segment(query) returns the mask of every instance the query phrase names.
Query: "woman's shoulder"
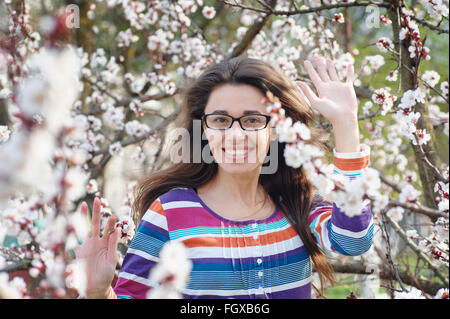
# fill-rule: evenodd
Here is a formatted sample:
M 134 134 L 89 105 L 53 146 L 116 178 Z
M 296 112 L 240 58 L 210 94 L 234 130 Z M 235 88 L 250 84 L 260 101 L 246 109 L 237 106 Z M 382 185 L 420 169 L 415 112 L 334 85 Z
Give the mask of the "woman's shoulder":
M 143 217 L 144 220 L 155 219 L 167 218 L 167 213 L 174 209 L 188 207 L 190 202 L 195 202 L 195 196 L 191 193 L 196 192 L 192 189 L 187 187 L 175 187 L 164 193 L 156 198 L 149 206 L 146 212 Z
M 159 196 L 158 199 L 164 207 L 165 206 L 170 206 L 171 203 L 182 202 L 189 202 L 196 201 L 196 198 L 194 189 L 189 187 L 176 187 L 171 189 L 165 193 Z

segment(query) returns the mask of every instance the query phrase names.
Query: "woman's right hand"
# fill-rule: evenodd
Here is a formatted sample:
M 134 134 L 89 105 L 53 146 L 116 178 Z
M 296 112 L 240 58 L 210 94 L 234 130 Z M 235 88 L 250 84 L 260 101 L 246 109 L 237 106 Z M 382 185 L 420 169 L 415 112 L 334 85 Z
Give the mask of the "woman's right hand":
M 106 298 L 111 297 L 111 284 L 114 277 L 115 270 L 118 259 L 117 245 L 121 230 L 115 227 L 116 217 L 113 215 L 109 218 L 102 237 L 100 237 L 100 227 L 101 219 L 100 215 L 101 205 L 99 198 L 95 197 L 93 205 L 93 209 L 91 225 L 91 236 L 82 244 L 74 249 L 76 258 L 85 260 L 87 281 L 86 294 L 86 298 Z M 87 216 L 88 211 L 88 205 L 84 201 L 81 205 L 81 212 Z

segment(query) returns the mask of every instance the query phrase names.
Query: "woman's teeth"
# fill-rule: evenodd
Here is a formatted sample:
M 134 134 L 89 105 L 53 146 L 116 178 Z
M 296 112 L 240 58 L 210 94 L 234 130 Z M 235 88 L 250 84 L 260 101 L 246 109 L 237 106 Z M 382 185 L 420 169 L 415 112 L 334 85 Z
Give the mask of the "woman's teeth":
M 244 155 L 249 152 L 247 151 L 249 150 L 229 150 L 223 149 L 225 152 L 226 153 L 230 155 Z

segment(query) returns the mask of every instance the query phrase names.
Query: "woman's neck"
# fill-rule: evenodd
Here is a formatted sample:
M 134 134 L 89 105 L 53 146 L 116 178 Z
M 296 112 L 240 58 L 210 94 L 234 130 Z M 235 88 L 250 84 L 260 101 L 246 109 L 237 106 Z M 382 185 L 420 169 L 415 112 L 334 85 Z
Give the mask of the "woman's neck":
M 220 170 L 217 175 L 207 183 L 198 188 L 200 193 L 208 194 L 208 197 L 217 199 L 222 202 L 232 202 L 241 207 L 253 208 L 263 203 L 267 196 L 267 195 L 263 187 L 259 183 L 259 175 L 249 173 L 245 174 L 236 174 L 220 173 Z

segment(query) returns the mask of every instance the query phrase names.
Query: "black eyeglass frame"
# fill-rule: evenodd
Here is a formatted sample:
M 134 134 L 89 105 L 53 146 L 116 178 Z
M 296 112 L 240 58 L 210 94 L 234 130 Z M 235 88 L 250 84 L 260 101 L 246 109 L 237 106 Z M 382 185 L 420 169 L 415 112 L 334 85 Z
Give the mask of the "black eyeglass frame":
M 216 130 L 226 130 L 231 128 L 234 123 L 234 121 L 238 121 L 239 124 L 241 128 L 242 129 L 246 131 L 256 131 L 261 130 L 266 128 L 271 119 L 271 115 L 261 114 L 246 114 L 239 117 L 234 117 L 230 115 L 226 114 L 209 113 L 201 116 L 201 119 L 205 124 L 208 128 Z M 213 128 L 208 126 L 206 119 L 208 115 L 219 115 L 226 116 L 232 119 L 230 126 L 226 128 L 220 129 L 222 128 Z M 256 129 L 245 129 L 242 124 L 241 119 L 241 118 L 251 116 L 253 115 L 263 116 L 266 118 L 266 122 L 264 126 L 264 127 Z

